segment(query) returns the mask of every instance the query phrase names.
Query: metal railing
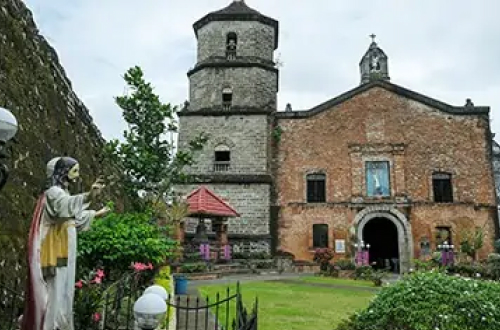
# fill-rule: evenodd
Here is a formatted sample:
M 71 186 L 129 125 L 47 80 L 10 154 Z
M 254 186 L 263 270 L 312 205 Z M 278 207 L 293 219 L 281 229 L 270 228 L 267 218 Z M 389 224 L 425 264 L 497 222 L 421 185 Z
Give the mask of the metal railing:
M 219 162 L 214 162 L 214 171 L 217 172 L 226 172 L 230 170 L 230 162 L 228 161 L 217 161 Z

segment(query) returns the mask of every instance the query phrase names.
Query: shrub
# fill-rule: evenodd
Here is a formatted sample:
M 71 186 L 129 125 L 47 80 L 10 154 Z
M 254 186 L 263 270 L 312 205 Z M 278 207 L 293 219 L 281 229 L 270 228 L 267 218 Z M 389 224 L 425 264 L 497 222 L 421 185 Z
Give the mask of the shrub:
M 402 280 L 381 290 L 380 292 L 367 308 L 356 314 L 339 326 L 336 330 L 386 330 L 390 329 L 421 330 L 445 329 L 450 330 L 481 330 L 500 329 L 500 284 L 489 281 L 481 281 L 446 275 L 438 272 L 426 272 L 407 276 Z
M 155 265 L 163 263 L 168 257 L 172 255 L 177 246 L 176 242 L 166 236 L 164 232 L 165 228 L 157 226 L 151 219 L 150 213 L 134 213 L 120 214 L 112 213 L 103 219 L 95 221 L 89 231 L 81 233 L 78 240 L 78 262 L 80 273 L 99 265 L 103 267 L 110 276 L 117 277 L 128 269 L 133 262 L 151 263 Z
M 355 270 L 356 268 L 356 266 L 351 260 L 347 259 L 340 259 L 334 263 L 334 266 L 339 270 Z
M 360 266 L 355 268 L 354 277 L 357 280 L 370 280 L 373 272 L 373 270 L 371 266 Z
M 416 259 L 414 260 L 415 268 L 418 271 L 429 271 L 440 267 L 439 263 L 437 263 L 434 259 L 422 260 L 420 259 Z
M 495 280 L 500 280 L 500 254 L 494 253 L 493 253 L 488 256 L 487 265 L 490 277 Z
M 463 262 L 447 267 L 446 270 L 450 273 L 458 274 L 464 276 L 468 277 L 485 278 L 489 278 L 490 276 L 488 268 L 485 265 L 477 263 L 469 263 Z
M 313 260 L 319 263 L 322 271 L 327 271 L 330 260 L 332 260 L 334 256 L 334 253 L 332 249 L 328 248 L 320 248 L 315 250 L 314 256 Z
M 494 246 L 496 253 L 500 254 L 500 239 L 499 239 L 495 241 Z
M 207 271 L 208 270 L 207 263 L 203 262 L 197 262 L 193 263 L 185 263 L 180 266 L 180 272 L 183 273 L 202 273 Z

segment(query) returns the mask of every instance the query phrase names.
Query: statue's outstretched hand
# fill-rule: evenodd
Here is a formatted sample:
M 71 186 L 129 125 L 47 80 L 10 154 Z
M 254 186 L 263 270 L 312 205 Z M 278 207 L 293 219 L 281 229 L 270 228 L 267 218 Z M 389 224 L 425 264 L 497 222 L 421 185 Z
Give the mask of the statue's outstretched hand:
M 90 198 L 93 200 L 100 195 L 101 195 L 103 188 L 104 190 L 105 184 L 104 179 L 101 177 L 100 177 L 92 184 L 90 192 Z
M 104 217 L 112 211 L 111 208 L 107 207 L 103 207 L 103 208 L 96 212 L 95 216 L 96 218 L 100 218 Z

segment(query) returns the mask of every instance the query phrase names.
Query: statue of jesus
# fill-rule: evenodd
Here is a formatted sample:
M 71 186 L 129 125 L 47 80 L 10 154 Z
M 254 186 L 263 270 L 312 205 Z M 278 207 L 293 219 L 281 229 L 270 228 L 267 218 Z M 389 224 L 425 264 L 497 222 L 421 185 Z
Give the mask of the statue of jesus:
M 106 207 L 98 211 L 89 210 L 90 203 L 98 197 L 104 187 L 104 183 L 101 178 L 96 181 L 89 192 L 71 196 L 68 189 L 70 183 L 76 181 L 80 176 L 80 166 L 75 159 L 68 157 L 58 157 L 50 161 L 47 165 L 47 173 L 48 183 L 46 189 L 39 197 L 33 217 L 29 235 L 28 248 L 28 284 L 26 292 L 24 313 L 21 322 L 21 330 L 74 330 L 73 321 L 73 303 L 76 271 L 77 231 L 89 229 L 94 218 L 102 217 L 109 213 L 110 209 Z

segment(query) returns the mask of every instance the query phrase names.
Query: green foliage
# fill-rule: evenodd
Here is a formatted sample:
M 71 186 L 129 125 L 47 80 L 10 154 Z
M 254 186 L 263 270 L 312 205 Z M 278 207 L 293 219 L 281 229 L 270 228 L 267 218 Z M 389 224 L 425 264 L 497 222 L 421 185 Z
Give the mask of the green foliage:
M 500 280 L 500 254 L 497 253 L 493 253 L 488 256 L 487 262 L 487 266 L 489 271 L 489 275 L 492 279 L 496 280 Z
M 274 139 L 276 142 L 280 142 L 282 133 L 283 131 L 281 127 L 279 126 L 275 126 L 272 132 L 272 135 Z
M 360 266 L 355 268 L 354 277 L 355 279 L 360 280 L 370 280 L 373 270 L 371 266 Z
M 472 231 L 463 232 L 461 236 L 461 240 L 460 244 L 461 252 L 465 253 L 470 256 L 474 260 L 476 260 L 477 251 L 483 247 L 484 243 L 484 232 L 482 228 L 479 227 Z
M 340 259 L 334 263 L 334 267 L 338 268 L 338 270 L 354 270 L 356 269 L 356 265 L 351 260 L 347 259 Z
M 154 280 L 154 283 L 163 287 L 169 294 L 173 294 L 172 290 L 173 284 L 173 278 L 171 275 L 171 270 L 169 266 L 164 266 L 160 268 L 160 269 L 157 275 Z M 162 329 L 166 329 L 169 324 L 169 320 L 173 319 L 175 313 L 175 309 L 171 306 L 169 309 L 169 314 L 165 316 L 163 323 Z
M 402 280 L 388 287 L 384 287 L 367 308 L 356 314 L 336 329 L 339 330 L 394 330 L 398 329 L 413 330 L 433 330 L 437 329 L 456 330 L 481 330 L 500 329 L 500 283 L 481 281 L 446 275 L 438 272 L 428 272 L 407 276 Z
M 181 265 L 180 270 L 181 273 L 202 273 L 207 271 L 208 269 L 207 264 L 204 262 L 197 262 L 193 263 L 185 263 Z
M 435 259 L 429 258 L 431 259 L 425 260 L 415 259 L 414 261 L 415 269 L 418 271 L 429 271 L 440 267 L 440 265 L 439 260 L 437 263 Z
M 105 274 L 101 271 L 97 272 L 91 271 L 86 277 L 77 281 L 74 299 L 74 324 L 76 329 L 86 329 L 90 330 L 95 329 L 99 329 L 99 322 L 101 318 L 101 313 L 100 309 L 101 307 L 103 290 L 102 279 Z
M 178 131 L 176 116 L 179 107 L 170 104 L 161 102 L 159 96 L 155 94 L 152 85 L 145 81 L 141 68 L 136 66 L 127 71 L 124 78 L 131 92 L 124 96 L 116 97 L 116 102 L 123 111 L 123 117 L 128 125 L 128 130 L 124 132 L 124 143 L 114 139 L 105 146 L 105 153 L 108 158 L 120 166 L 124 172 L 124 183 L 129 193 L 138 201 L 137 195 L 140 190 L 160 199 L 170 192 L 172 185 L 187 178 L 182 169 L 187 165 L 193 164 L 194 151 L 201 150 L 207 139 L 203 133 L 191 141 L 187 148 L 176 152 L 174 142 L 164 138 Z M 135 207 L 142 210 L 145 206 L 140 203 Z
M 500 239 L 499 239 L 495 241 L 494 246 L 496 253 L 500 254 Z
M 138 262 L 160 264 L 164 262 L 168 257 L 172 255 L 177 246 L 176 242 L 165 235 L 165 231 L 169 228 L 160 227 L 151 221 L 151 215 L 148 213 L 130 213 L 120 214 L 112 213 L 101 220 L 93 222 L 92 230 L 79 234 L 78 247 L 78 264 L 80 269 L 93 269 L 96 265 L 100 265 L 105 268 L 108 273 L 120 273 L 128 269 L 133 262 Z

